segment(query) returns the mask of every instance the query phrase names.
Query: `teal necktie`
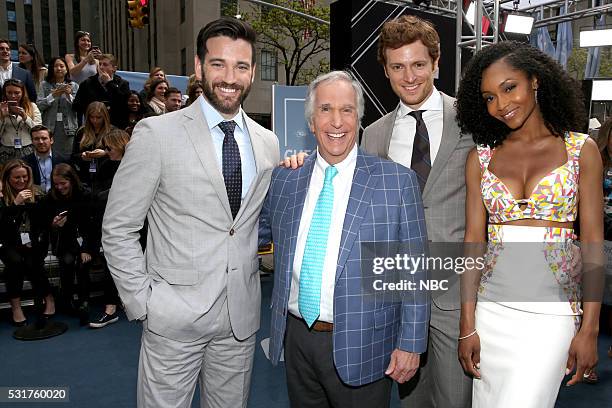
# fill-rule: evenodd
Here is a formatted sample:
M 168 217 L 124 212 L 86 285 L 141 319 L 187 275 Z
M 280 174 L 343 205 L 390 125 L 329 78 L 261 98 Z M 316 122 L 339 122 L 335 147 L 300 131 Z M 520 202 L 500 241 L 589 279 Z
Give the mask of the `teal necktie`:
M 320 315 L 320 297 L 323 265 L 325 258 L 334 197 L 332 180 L 338 171 L 335 167 L 329 166 L 325 171 L 324 184 L 315 206 L 306 241 L 299 279 L 299 288 L 298 305 L 300 313 L 310 328 Z

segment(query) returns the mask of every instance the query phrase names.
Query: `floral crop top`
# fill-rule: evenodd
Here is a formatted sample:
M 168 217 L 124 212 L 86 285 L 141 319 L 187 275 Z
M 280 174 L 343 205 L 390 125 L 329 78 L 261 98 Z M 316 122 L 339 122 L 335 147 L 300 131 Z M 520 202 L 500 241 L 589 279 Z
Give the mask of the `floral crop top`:
M 477 150 L 481 169 L 481 192 L 484 203 L 489 215 L 489 223 L 503 223 L 523 219 L 535 219 L 559 222 L 574 222 L 577 214 L 580 151 L 588 135 L 575 132 L 565 132 L 565 142 L 568 158 L 567 162 L 551 171 L 540 180 L 527 199 L 516 200 L 506 186 L 495 174 L 488 170 L 488 166 L 494 152 L 489 146 L 478 146 Z M 521 206 L 526 206 L 522 210 Z

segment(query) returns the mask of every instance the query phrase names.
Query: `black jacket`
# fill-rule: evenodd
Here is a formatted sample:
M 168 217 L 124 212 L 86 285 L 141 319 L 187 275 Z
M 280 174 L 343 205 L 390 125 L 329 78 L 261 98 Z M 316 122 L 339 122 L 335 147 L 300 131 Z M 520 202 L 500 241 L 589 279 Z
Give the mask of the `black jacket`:
M 34 184 L 39 185 L 41 184 L 41 178 L 40 169 L 35 153 L 31 153 L 22 159 L 32 168 L 33 180 Z M 70 158 L 63 156 L 58 153 L 52 152 L 51 160 L 52 162 L 52 167 L 55 167 L 57 164 L 64 163 L 70 164 Z
M 93 229 L 95 225 L 94 218 L 95 216 L 92 210 L 90 201 L 88 197 L 89 193 L 87 190 L 81 191 L 75 189 L 71 198 L 67 199 L 52 196 L 54 194 L 48 194 L 45 199 L 43 204 L 44 210 L 45 221 L 50 231 L 51 242 L 54 253 L 59 254 L 67 252 L 77 253 L 86 252 L 92 255 L 99 250 L 99 244 L 95 238 L 96 234 Z M 51 225 L 55 216 L 59 215 L 62 211 L 67 211 L 66 217 L 66 222 L 63 227 L 53 228 Z M 82 243 L 77 242 L 79 237 L 82 238 Z
M 99 80 L 99 74 L 95 74 L 81 83 L 72 106 L 73 110 L 82 115 L 84 115 L 90 103 L 96 101 L 103 102 L 109 109 L 111 123 L 118 128 L 123 129 L 127 128 L 127 100 L 130 92 L 129 83 L 117 75 L 114 75 L 112 80 L 107 83 L 104 87 Z

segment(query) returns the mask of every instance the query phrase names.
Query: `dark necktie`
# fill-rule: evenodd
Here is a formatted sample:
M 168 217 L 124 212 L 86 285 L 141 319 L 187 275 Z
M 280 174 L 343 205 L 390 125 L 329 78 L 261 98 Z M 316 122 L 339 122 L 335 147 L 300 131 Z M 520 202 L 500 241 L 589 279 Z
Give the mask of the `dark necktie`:
M 408 113 L 416 119 L 416 131 L 413 144 L 411 164 L 411 169 L 415 171 L 421 191 L 423 192 L 427 179 L 431 169 L 430 148 L 429 138 L 427 128 L 422 118 L 422 113 L 425 111 L 413 111 Z
M 222 171 L 232 215 L 235 219 L 241 204 L 242 184 L 241 161 L 239 147 L 234 137 L 234 133 L 236 122 L 232 121 L 223 121 L 218 125 L 225 135 L 222 147 Z

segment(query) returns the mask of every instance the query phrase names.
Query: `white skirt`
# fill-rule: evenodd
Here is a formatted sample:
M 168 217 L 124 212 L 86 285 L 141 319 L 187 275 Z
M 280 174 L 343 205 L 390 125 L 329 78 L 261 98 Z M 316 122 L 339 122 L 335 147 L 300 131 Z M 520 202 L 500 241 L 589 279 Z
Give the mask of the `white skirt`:
M 539 314 L 515 309 L 492 302 L 478 302 L 476 309 L 476 327 L 481 341 L 480 368 L 481 379 L 473 379 L 473 408 L 531 408 L 554 408 L 560 385 L 564 377 L 570 344 L 575 332 L 575 316 Z

